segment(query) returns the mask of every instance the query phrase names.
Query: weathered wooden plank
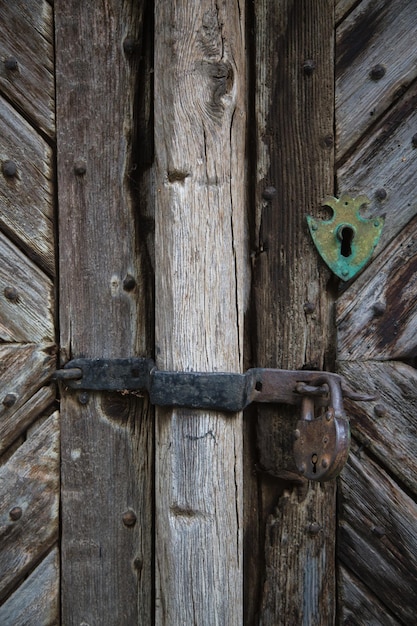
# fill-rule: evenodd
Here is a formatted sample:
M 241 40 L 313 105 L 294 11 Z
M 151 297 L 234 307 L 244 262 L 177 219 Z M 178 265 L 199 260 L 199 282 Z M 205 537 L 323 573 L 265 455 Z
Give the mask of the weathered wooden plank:
M 400 622 L 408 624 L 415 622 L 415 609 L 417 601 L 417 536 L 415 532 L 415 522 L 417 514 L 417 506 L 385 472 L 362 452 L 354 448 L 347 466 L 342 473 L 340 483 L 340 514 L 338 552 L 342 563 L 352 571 L 369 588 Z
M 255 365 L 267 367 L 322 369 L 333 366 L 327 352 L 329 345 L 329 307 L 332 298 L 325 288 L 329 273 L 321 264 L 312 245 L 306 225 L 306 214 L 320 214 L 320 203 L 323 197 L 333 192 L 333 145 L 334 69 L 333 64 L 334 2 L 325 0 L 315 2 L 283 0 L 279 2 L 264 0 L 254 4 L 256 65 L 255 113 L 257 122 L 256 205 L 255 230 L 253 240 L 255 313 L 256 317 Z M 297 506 L 283 507 L 278 516 L 285 528 L 292 526 L 288 542 L 281 543 L 274 515 L 259 522 L 265 526 L 265 558 L 268 563 L 262 596 L 260 620 L 262 624 L 293 623 L 296 614 L 300 623 L 334 624 L 334 542 L 331 533 L 320 532 L 313 538 L 307 535 L 300 548 L 295 550 L 292 537 L 305 536 L 307 520 L 311 519 L 323 529 L 334 514 L 334 485 L 328 485 L 322 489 L 312 486 L 304 490 L 300 498 L 295 486 L 289 501 L 297 500 Z M 262 407 L 258 421 L 258 445 L 260 465 L 274 475 L 295 477 L 292 451 L 294 422 L 300 417 L 293 411 Z M 264 500 L 277 500 L 282 485 L 261 479 Z M 257 578 L 248 587 L 256 591 L 263 574 L 258 567 Z M 254 616 L 247 616 L 246 624 L 254 624 Z M 306 582 L 305 571 L 316 573 Z M 328 594 L 321 593 L 324 583 Z
M 146 248 L 140 246 L 146 236 L 137 189 L 149 152 L 149 133 L 141 102 L 149 99 L 149 72 L 142 61 L 150 55 L 143 47 L 143 31 L 150 28 L 143 23 L 144 2 L 109 0 L 92 4 L 58 0 L 55 4 L 57 84 L 57 133 L 61 290 L 60 307 L 62 358 L 81 356 L 114 358 L 151 354 L 151 340 L 145 320 L 151 315 L 151 274 L 145 272 Z M 62 504 L 62 621 L 70 626 L 85 623 L 151 624 L 152 576 L 152 422 L 147 405 L 142 399 L 104 394 L 78 395 L 63 392 L 61 407 L 63 417 Z
M 391 615 L 386 606 L 380 603 L 377 597 L 373 594 L 344 567 L 340 567 L 338 578 L 338 589 L 340 613 L 339 615 L 338 624 L 346 626 L 350 624 L 357 624 L 359 617 L 361 623 L 367 626 L 399 626 L 401 623 Z
M 49 278 L 13 244 L 0 232 L 0 257 L 2 261 L 0 265 L 0 342 L 42 343 L 55 341 L 53 313 L 54 308 L 53 285 Z
M 221 2 L 182 0 L 172 3 L 159 0 L 155 4 L 155 80 L 158 96 L 155 101 L 155 133 L 157 198 L 156 245 L 156 354 L 159 367 L 171 369 L 239 371 L 242 366 L 242 347 L 244 299 L 245 127 L 245 89 L 244 42 L 245 18 L 242 4 L 233 0 Z M 156 624 L 241 624 L 243 612 L 242 505 L 242 417 L 185 410 L 162 410 L 157 410 L 156 438 Z
M 20 435 L 41 411 L 53 402 L 55 393 L 53 388 L 47 387 L 42 387 L 49 379 L 56 367 L 55 346 L 19 345 L 0 345 L 0 378 L 1 382 L 0 427 L 0 455 Z
M 417 125 L 417 83 L 412 85 L 400 101 L 383 116 L 360 145 L 338 169 L 337 176 L 339 193 L 348 192 L 354 195 L 366 194 L 371 201 L 366 214 L 377 216 L 382 214 L 386 216 L 383 232 L 376 253 L 380 253 L 384 248 L 408 223 L 417 214 L 417 206 L 414 189 L 417 167 L 417 151 L 414 146 L 414 131 Z
M 0 178 L 0 226 L 8 232 L 24 249 L 28 255 L 53 274 L 55 269 L 53 209 L 53 154 L 51 148 L 38 134 L 4 99 L 0 98 L 0 127 L 2 140 L 0 148 L 0 159 L 3 174 Z M 14 167 L 16 171 L 13 175 Z
M 336 526 L 334 514 L 329 518 L 329 511 L 335 507 L 335 486 L 315 484 L 284 491 L 273 514 L 268 519 L 265 547 L 266 573 L 263 588 L 263 601 L 259 624 L 263 626 L 267 624 L 332 624 L 329 618 L 334 612 L 334 599 L 328 591 L 334 588 L 334 552 L 328 548 L 334 543 Z M 303 560 L 303 568 L 300 564 L 300 555 Z M 285 572 L 283 564 L 283 554 L 285 559 Z M 330 501 L 330 492 L 334 502 Z M 278 587 L 271 589 L 272 584 Z
M 4 626 L 33 626 L 37 625 L 48 626 L 58 626 L 60 622 L 59 615 L 59 550 L 55 547 L 42 562 L 0 608 L 0 623 Z
M 408 225 L 340 298 L 337 304 L 338 356 L 339 360 L 374 359 L 379 360 L 413 358 L 416 353 L 417 338 L 415 332 L 417 317 L 417 220 L 415 217 Z
M 5 94 L 15 107 L 31 120 L 34 125 L 51 137 L 55 136 L 54 66 L 53 29 L 53 12 L 51 6 L 44 0 L 19 0 L 12 2 L 1 0 L 0 5 L 1 18 L 0 31 L 0 91 Z
M 412 367 L 399 362 L 384 363 L 367 361 L 368 362 L 339 362 L 339 372 L 346 377 L 352 387 L 366 393 L 374 394 L 378 397 L 375 402 L 359 403 L 346 401 L 346 409 L 349 415 L 354 435 L 379 461 L 385 467 L 413 492 L 417 494 L 417 443 L 416 439 L 417 425 L 416 405 L 417 401 L 417 371 Z
M 2 548 L 0 552 L 0 599 L 4 598 L 19 581 L 49 549 L 58 538 L 59 488 L 59 422 L 58 413 L 54 413 L 15 453 L 0 469 L 0 534 L 2 538 Z
M 340 22 L 354 6 L 358 0 L 335 0 L 335 15 L 336 23 Z
M 337 143 L 337 158 L 341 158 L 370 127 L 374 122 L 404 91 L 417 75 L 417 66 L 415 62 L 415 27 L 417 23 L 417 6 L 413 0 L 362 0 L 337 30 L 336 99 Z M 378 66 L 373 75 L 369 74 Z

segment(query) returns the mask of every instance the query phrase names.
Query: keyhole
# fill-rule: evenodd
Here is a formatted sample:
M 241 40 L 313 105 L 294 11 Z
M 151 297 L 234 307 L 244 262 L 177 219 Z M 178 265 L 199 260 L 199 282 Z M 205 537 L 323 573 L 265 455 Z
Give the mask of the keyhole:
M 350 257 L 352 254 L 352 246 L 351 248 L 352 243 L 355 233 L 353 228 L 347 225 L 342 225 L 338 231 L 338 235 L 341 245 L 341 255 L 346 258 Z
M 318 459 L 318 455 L 315 453 L 314 453 L 311 458 L 311 459 L 313 466 L 313 473 L 315 474 L 317 471 L 317 467 L 316 469 Z

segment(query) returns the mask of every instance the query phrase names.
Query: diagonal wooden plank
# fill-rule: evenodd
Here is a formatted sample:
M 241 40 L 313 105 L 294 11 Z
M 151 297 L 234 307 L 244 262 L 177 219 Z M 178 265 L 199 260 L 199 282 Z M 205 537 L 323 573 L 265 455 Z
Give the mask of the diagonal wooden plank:
M 43 265 L 50 273 L 54 273 L 55 261 L 54 257 L 53 190 L 53 156 L 52 149 L 38 134 L 4 99 L 0 98 L 0 130 L 1 134 L 0 157 L 3 173 L 0 177 L 0 226 L 14 237 L 31 257 Z M 13 175 L 13 166 L 16 171 Z
M 347 567 L 391 610 L 392 614 L 405 624 L 415 623 L 415 609 L 417 601 L 417 535 L 415 531 L 415 521 L 417 517 L 417 506 L 385 472 L 363 452 L 361 452 L 354 446 L 348 463 L 341 475 L 339 483 L 339 505 L 340 517 L 338 551 L 342 563 Z
M 1 21 L 0 26 L 0 92 L 4 93 L 17 109 L 30 118 L 32 123 L 51 137 L 55 135 L 54 118 L 54 69 L 53 30 L 53 10 L 46 0 L 17 0 L 13 2 L 0 0 Z
M 417 371 L 410 366 L 399 362 L 357 362 L 339 362 L 339 372 L 345 376 L 351 387 L 363 392 L 377 395 L 377 401 L 362 403 L 345 401 L 346 408 L 355 437 L 378 458 L 379 462 L 397 476 L 399 480 L 417 495 L 417 441 L 416 437 L 417 427 Z
M 358 618 L 360 615 L 360 623 L 369 626 L 399 626 L 403 623 L 393 617 L 384 605 L 380 603 L 377 597 L 372 593 L 344 567 L 339 567 L 338 583 L 339 603 L 340 610 L 339 623 L 345 626 L 352 626 L 358 624 Z
M 10 597 L 6 601 L 0 608 L 0 623 L 4 626 L 58 626 L 59 622 L 59 549 L 54 548 Z
M 349 192 L 355 195 L 366 194 L 371 202 L 367 213 L 373 215 L 385 214 L 386 218 L 380 242 L 376 251 L 380 253 L 389 242 L 417 213 L 417 201 L 415 195 L 415 181 L 417 173 L 417 150 L 413 139 L 417 125 L 417 81 L 410 88 L 402 99 L 378 122 L 346 161 L 338 168 L 337 175 L 339 192 Z
M 0 265 L 0 342 L 47 343 L 54 343 L 55 336 L 53 315 L 54 309 L 53 286 L 51 280 L 6 237 L 0 232 L 0 257 L 2 261 Z
M 15 453 L 0 470 L 0 534 L 2 538 L 2 548 L 0 552 L 0 599 L 5 597 L 18 582 L 50 548 L 58 538 L 59 486 L 59 422 L 58 413 L 54 413 Z
M 337 304 L 338 360 L 363 360 L 367 359 L 386 360 L 412 358 L 416 355 L 417 339 L 416 333 L 417 313 L 417 217 L 408 225 L 340 298 Z
M 417 24 L 417 4 L 412 0 L 363 0 L 341 24 L 337 30 L 336 97 L 337 141 L 337 158 L 340 159 L 370 127 L 377 118 L 400 96 L 403 91 L 417 76 L 415 37 L 415 28 Z M 377 73 L 372 79 L 370 72 L 377 66 L 383 66 L 386 72 L 379 78 Z
M 48 380 L 56 367 L 56 360 L 54 346 L 21 345 L 0 345 L 0 378 L 1 382 L 0 409 L 0 455 L 22 433 L 39 413 L 52 403 L 55 395 L 54 387 L 42 387 Z

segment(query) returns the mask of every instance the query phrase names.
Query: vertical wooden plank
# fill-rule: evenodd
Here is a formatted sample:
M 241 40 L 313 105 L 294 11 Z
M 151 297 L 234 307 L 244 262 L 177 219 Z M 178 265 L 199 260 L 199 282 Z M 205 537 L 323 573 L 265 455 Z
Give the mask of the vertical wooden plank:
M 241 3 L 231 0 L 221 2 L 184 0 L 169 2 L 158 0 L 156 6 L 155 97 L 155 134 L 157 201 L 156 236 L 156 351 L 158 366 L 174 370 L 239 371 L 242 365 L 243 291 L 243 231 L 245 204 L 245 112 L 244 15 Z M 242 424 L 240 415 L 229 416 L 212 412 L 161 409 L 157 411 L 156 436 L 156 624 L 241 625 L 242 619 Z
M 328 275 L 311 243 L 306 224 L 305 214 L 319 214 L 322 197 L 333 192 L 333 72 L 334 2 L 330 0 L 308 1 L 282 0 L 278 1 L 262 0 L 254 4 L 255 55 L 255 103 L 257 159 L 255 236 L 254 241 L 254 287 L 257 331 L 255 357 L 257 366 L 289 368 L 325 369 L 334 367 L 333 356 L 329 353 L 332 337 L 329 310 L 332 298 L 326 289 Z M 264 625 L 289 624 L 333 624 L 335 591 L 334 572 L 334 521 L 335 511 L 334 484 L 313 484 L 289 485 L 283 496 L 281 483 L 260 477 L 259 501 L 264 503 L 258 518 L 264 527 L 266 570 L 259 574 L 262 584 L 258 622 Z M 273 407 L 259 411 L 258 430 L 259 459 L 262 468 L 276 476 L 293 477 L 292 434 L 298 414 Z M 256 578 L 251 585 L 257 589 Z
M 148 139 L 139 110 L 134 116 L 134 105 L 149 86 L 149 74 L 140 73 L 144 2 L 107 0 L 93 4 L 57 0 L 56 5 L 58 180 L 60 250 L 60 309 L 62 360 L 79 356 L 116 358 L 149 353 L 145 306 L 150 306 L 145 275 L 145 250 L 140 245 L 142 236 L 141 207 L 137 205 L 134 185 L 144 166 L 139 143 Z M 64 624 L 142 624 L 148 626 L 151 622 L 151 539 L 152 483 L 151 420 L 146 402 L 128 396 L 100 393 L 78 395 L 62 390 L 62 618 Z

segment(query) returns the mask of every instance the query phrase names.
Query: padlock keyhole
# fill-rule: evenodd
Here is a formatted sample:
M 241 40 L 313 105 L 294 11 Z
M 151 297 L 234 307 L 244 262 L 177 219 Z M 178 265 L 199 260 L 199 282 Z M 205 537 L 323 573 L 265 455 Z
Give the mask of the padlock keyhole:
M 338 232 L 338 237 L 339 235 L 341 249 L 340 250 L 341 255 L 346 258 L 350 257 L 352 254 L 352 243 L 355 233 L 353 228 L 347 225 L 343 225 Z
M 317 471 L 317 468 L 318 456 L 315 452 L 314 455 L 313 453 L 311 459 L 313 466 L 313 471 L 314 475 Z

